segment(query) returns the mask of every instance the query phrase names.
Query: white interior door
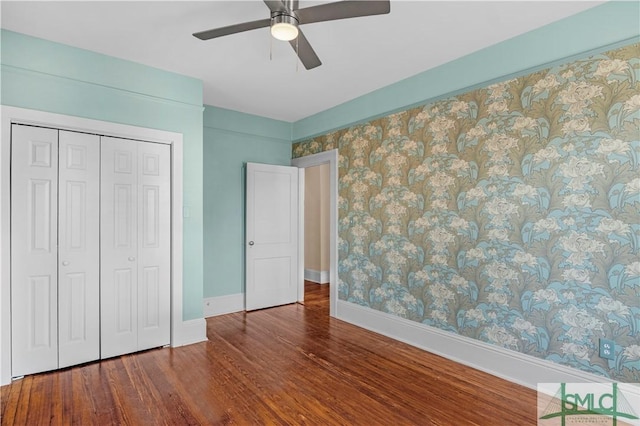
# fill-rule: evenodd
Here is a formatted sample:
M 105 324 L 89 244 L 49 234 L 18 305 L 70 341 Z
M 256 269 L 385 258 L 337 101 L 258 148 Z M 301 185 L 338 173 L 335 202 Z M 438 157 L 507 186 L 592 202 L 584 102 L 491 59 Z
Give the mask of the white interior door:
M 170 343 L 170 278 L 171 274 L 170 239 L 171 222 L 170 209 L 171 202 L 170 185 L 170 146 L 161 144 L 138 142 L 138 180 L 139 194 L 137 202 L 138 226 L 138 336 L 138 350 L 167 345 Z
M 101 144 L 101 319 L 101 359 L 137 351 L 137 282 L 138 278 L 137 261 L 137 219 L 138 198 L 137 177 L 137 142 L 107 137 L 101 137 Z
M 11 181 L 11 284 L 12 336 L 12 376 L 19 376 L 58 368 L 57 275 L 57 244 L 58 130 L 19 125 L 12 125 Z
M 247 163 L 246 198 L 246 310 L 253 310 L 297 302 L 298 248 L 298 169 L 294 167 Z
M 166 145 L 112 138 L 102 136 L 101 201 L 101 357 L 106 358 L 145 349 L 170 344 L 171 228 L 171 195 L 170 148 Z
M 99 359 L 100 343 L 100 289 L 99 280 L 100 248 L 99 244 L 100 192 L 100 138 L 96 135 L 60 130 L 59 135 L 59 177 L 58 252 L 58 320 L 59 368 L 65 367 Z

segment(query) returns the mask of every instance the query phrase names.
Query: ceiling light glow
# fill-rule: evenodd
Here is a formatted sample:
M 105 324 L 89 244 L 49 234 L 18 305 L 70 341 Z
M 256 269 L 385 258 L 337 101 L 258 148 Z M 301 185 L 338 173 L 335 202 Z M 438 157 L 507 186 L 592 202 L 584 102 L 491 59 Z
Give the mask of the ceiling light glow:
M 285 41 L 289 41 L 295 39 L 298 35 L 298 23 L 297 19 L 292 16 L 286 15 L 278 15 L 273 17 L 271 21 L 271 33 L 273 37 L 279 40 Z

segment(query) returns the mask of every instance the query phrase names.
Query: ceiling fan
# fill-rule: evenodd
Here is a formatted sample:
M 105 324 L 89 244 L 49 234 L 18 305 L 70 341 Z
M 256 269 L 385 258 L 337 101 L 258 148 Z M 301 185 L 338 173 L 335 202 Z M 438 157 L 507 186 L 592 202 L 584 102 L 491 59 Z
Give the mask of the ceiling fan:
M 300 28 L 299 25 L 327 21 L 373 15 L 385 14 L 390 12 L 390 0 L 346 0 L 298 9 L 299 0 L 263 0 L 272 13 L 270 18 L 242 23 L 198 32 L 193 35 L 201 40 L 205 40 L 265 27 L 270 26 L 272 36 L 277 39 L 289 42 L 307 70 L 320 66 L 321 62 Z

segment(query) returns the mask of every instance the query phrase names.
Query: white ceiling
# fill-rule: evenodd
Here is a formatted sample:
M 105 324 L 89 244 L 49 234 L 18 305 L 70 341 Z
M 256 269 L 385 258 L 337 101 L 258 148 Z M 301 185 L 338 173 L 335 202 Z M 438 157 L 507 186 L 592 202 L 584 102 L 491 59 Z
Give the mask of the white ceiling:
M 1 25 L 6 29 L 94 51 L 197 78 L 204 82 L 204 103 L 271 118 L 293 122 L 444 63 L 603 3 L 594 1 L 392 1 L 390 14 L 304 25 L 302 29 L 323 63 L 320 67 L 307 72 L 301 64 L 297 66 L 294 52 L 287 42 L 271 41 L 268 28 L 202 41 L 192 36 L 193 32 L 269 17 L 269 10 L 262 1 L 68 1 L 1 1 Z M 300 0 L 300 8 L 327 2 Z M 271 44 L 273 60 L 269 59 Z

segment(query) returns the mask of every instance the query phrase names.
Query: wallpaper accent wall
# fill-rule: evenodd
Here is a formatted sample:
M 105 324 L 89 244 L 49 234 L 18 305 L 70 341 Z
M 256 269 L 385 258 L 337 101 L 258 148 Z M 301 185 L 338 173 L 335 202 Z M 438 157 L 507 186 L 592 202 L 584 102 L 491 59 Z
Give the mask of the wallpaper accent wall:
M 640 43 L 632 45 L 492 85 L 298 143 L 293 145 L 293 158 L 339 148 L 339 299 L 368 307 L 519 352 L 625 382 L 640 382 Z M 608 361 L 598 356 L 598 340 L 602 337 L 616 341 L 615 361 Z

